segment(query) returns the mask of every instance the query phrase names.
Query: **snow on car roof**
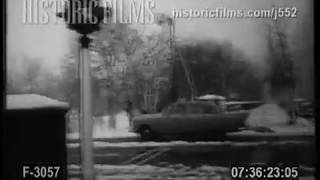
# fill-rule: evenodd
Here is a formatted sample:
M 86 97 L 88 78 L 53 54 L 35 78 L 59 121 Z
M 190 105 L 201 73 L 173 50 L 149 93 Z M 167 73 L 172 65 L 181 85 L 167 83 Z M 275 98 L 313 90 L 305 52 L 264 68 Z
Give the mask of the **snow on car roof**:
M 204 105 L 217 105 L 213 102 L 209 101 L 202 101 L 196 100 L 198 101 L 191 101 L 179 102 L 173 103 L 176 105 L 183 104 L 184 105 L 188 105 L 186 104 L 190 105 L 188 104 Z
M 69 107 L 68 103 L 56 100 L 48 97 L 35 94 L 17 94 L 13 95 L 7 95 L 7 109 L 31 109 L 35 108 L 52 107 L 68 108 Z
M 202 96 L 197 97 L 197 99 L 202 100 L 225 100 L 226 98 L 222 96 L 218 95 L 211 94 L 207 94 Z

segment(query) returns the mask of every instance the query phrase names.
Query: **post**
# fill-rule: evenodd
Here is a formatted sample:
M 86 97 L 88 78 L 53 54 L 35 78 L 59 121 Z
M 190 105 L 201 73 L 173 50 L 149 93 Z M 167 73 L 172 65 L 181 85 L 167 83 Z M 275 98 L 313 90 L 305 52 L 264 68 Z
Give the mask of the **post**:
M 79 40 L 81 47 L 79 52 L 79 56 L 80 70 L 79 68 L 80 76 L 80 124 L 81 130 L 80 128 L 81 158 L 81 169 L 83 174 L 83 180 L 94 180 L 93 153 L 92 154 L 93 149 L 92 136 L 93 127 L 92 116 L 92 110 L 91 101 L 92 103 L 91 94 L 91 81 L 90 60 L 88 54 L 88 50 L 90 39 L 86 35 L 82 35 Z

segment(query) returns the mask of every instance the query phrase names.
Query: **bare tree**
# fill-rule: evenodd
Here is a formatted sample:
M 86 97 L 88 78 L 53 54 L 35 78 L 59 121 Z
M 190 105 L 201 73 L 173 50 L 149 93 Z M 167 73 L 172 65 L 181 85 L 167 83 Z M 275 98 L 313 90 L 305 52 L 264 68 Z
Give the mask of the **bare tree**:
M 26 75 L 25 77 L 28 84 L 30 84 L 29 89 L 30 93 L 34 93 L 36 90 L 37 85 L 37 81 L 36 81 L 39 74 L 39 72 L 41 68 L 41 61 L 39 59 L 27 58 L 25 60 L 25 71 Z
M 37 88 L 38 84 L 37 79 L 39 75 L 41 68 L 42 62 L 41 64 L 41 59 L 40 59 L 24 57 L 20 59 L 11 59 L 8 63 L 8 67 L 7 80 L 8 90 L 7 88 L 8 93 L 33 93 L 37 92 Z

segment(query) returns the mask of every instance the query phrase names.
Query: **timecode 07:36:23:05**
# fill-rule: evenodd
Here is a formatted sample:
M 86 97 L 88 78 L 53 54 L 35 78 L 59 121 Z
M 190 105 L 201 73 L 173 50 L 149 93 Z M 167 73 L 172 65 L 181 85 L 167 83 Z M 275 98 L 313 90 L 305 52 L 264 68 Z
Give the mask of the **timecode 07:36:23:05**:
M 231 177 L 234 178 L 239 179 L 237 178 L 246 179 L 258 178 L 269 179 L 284 179 L 282 178 L 298 179 L 299 177 L 299 169 L 297 166 L 285 167 L 281 167 L 273 166 L 275 167 L 267 166 L 235 166 L 231 167 Z

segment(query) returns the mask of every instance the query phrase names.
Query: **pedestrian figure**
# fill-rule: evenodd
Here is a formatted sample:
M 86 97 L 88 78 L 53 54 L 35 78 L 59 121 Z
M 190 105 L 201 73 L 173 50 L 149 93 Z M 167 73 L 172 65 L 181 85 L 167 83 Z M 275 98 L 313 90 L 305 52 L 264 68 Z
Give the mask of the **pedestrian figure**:
M 132 102 L 129 100 L 127 100 L 126 103 L 125 112 L 126 110 L 129 121 L 129 126 L 133 125 L 132 124 Z

